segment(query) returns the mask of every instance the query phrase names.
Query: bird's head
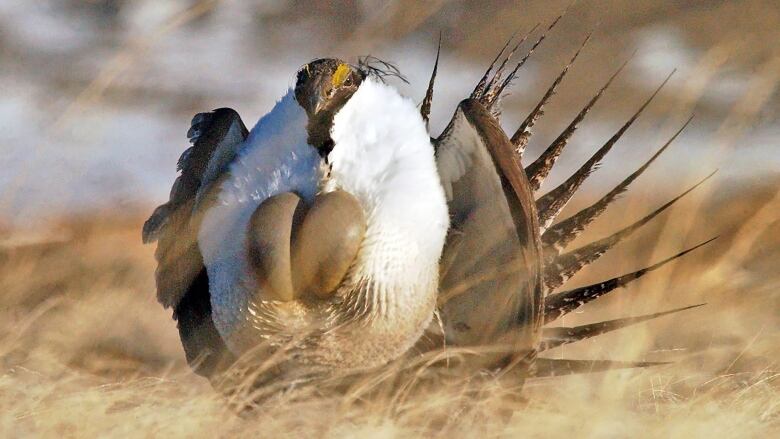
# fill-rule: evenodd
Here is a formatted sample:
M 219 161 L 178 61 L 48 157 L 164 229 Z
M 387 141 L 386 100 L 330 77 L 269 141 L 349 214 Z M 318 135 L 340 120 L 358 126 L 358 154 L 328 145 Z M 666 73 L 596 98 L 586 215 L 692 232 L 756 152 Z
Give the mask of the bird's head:
M 330 130 L 334 116 L 346 103 L 355 92 L 366 76 L 365 72 L 359 68 L 337 59 L 325 58 L 310 62 L 298 71 L 295 89 L 295 98 L 299 105 L 306 111 L 309 120 L 307 128 L 309 144 L 317 148 L 322 155 L 327 155 L 333 145 L 330 136 Z

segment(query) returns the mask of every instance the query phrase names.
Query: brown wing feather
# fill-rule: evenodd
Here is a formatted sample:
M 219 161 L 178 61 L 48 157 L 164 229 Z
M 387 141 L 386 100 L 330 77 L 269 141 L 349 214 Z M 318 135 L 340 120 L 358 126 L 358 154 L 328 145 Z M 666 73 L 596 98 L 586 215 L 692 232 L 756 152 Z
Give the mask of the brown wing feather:
M 249 133 L 237 113 L 233 109 L 222 108 L 209 113 L 200 113 L 193 118 L 190 130 L 187 134 L 193 146 L 183 153 L 177 166 L 181 173 L 174 183 L 168 202 L 158 207 L 144 225 L 142 236 L 145 243 L 157 242 L 156 257 L 158 264 L 156 272 L 157 294 L 158 301 L 165 307 L 172 307 L 188 362 L 196 372 L 208 377 L 219 369 L 223 361 L 232 360 L 212 321 L 208 278 L 197 243 L 198 224 L 193 217 L 193 209 L 199 196 L 208 192 L 209 187 L 222 176 L 235 155 L 237 149 Z
M 436 141 L 439 172 L 448 195 L 451 218 L 451 230 L 444 248 L 440 306 L 448 343 L 458 345 L 502 345 L 514 350 L 532 350 L 537 340 L 541 314 L 541 245 L 534 201 L 528 182 L 511 143 L 490 112 L 476 99 L 468 99 L 461 102 L 447 129 Z

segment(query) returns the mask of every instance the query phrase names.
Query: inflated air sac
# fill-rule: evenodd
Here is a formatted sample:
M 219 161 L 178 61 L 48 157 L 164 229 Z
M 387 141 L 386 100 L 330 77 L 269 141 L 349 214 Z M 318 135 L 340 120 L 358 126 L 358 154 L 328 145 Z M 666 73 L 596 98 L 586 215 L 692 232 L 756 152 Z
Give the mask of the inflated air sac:
M 292 271 L 295 290 L 302 294 L 312 294 L 320 298 L 327 298 L 336 290 L 354 261 L 366 231 L 366 220 L 362 209 L 355 197 L 344 191 L 335 191 L 317 196 L 313 204 L 306 214 L 305 218 L 293 239 L 292 252 Z
M 265 298 L 272 300 L 289 301 L 301 298 L 315 298 L 326 299 L 334 293 L 355 259 L 366 230 L 366 220 L 362 209 L 355 197 L 343 191 L 335 191 L 317 196 L 311 206 L 306 207 L 299 197 L 292 193 L 279 194 L 264 201 L 253 214 L 249 226 L 249 256 L 259 287 Z

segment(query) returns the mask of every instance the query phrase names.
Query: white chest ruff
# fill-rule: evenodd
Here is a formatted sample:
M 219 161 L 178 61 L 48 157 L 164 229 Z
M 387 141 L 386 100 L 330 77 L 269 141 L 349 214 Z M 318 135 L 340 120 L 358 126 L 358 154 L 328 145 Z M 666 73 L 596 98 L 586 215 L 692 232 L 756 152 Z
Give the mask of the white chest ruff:
M 428 133 L 416 107 L 390 87 L 369 79 L 360 88 L 334 119 L 331 135 L 335 145 L 328 158 L 331 164 L 330 187 L 346 190 L 357 198 L 366 212 L 367 232 L 353 268 L 337 294 L 347 307 L 363 318 L 359 335 L 343 342 L 362 352 L 356 360 L 365 363 L 382 363 L 403 353 L 418 339 L 432 317 L 435 306 L 438 283 L 438 266 L 449 222 L 444 192 L 441 186 Z
M 331 172 L 324 190 L 341 189 L 355 195 L 365 212 L 367 223 L 366 235 L 354 263 L 332 301 L 317 304 L 290 302 L 282 304 L 248 299 L 259 296 L 243 275 L 234 286 L 212 285 L 230 291 L 234 299 L 218 301 L 213 300 L 216 326 L 230 348 L 239 354 L 264 338 L 274 335 L 266 332 L 292 333 L 316 325 L 320 328 L 315 338 L 305 344 L 313 351 L 303 356 L 322 366 L 342 368 L 364 368 L 384 363 L 400 355 L 414 344 L 430 321 L 435 307 L 438 282 L 438 266 L 449 222 L 444 192 L 441 186 L 428 133 L 415 105 L 391 88 L 368 78 L 335 117 L 331 134 L 335 145 L 329 157 Z M 233 325 L 242 323 L 234 318 L 236 312 L 229 310 L 225 323 L 219 323 L 220 306 L 244 306 L 255 321 L 251 323 L 260 333 L 236 339 Z M 246 267 L 245 255 L 240 254 L 236 262 Z M 244 230 L 234 230 L 239 234 L 244 235 Z

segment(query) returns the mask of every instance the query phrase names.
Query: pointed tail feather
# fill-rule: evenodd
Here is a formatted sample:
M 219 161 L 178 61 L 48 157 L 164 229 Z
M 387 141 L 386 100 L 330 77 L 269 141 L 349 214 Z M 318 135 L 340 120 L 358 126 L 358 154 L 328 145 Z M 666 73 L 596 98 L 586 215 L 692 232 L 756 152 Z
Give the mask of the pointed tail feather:
M 500 85 L 495 85 L 489 92 L 489 98 L 486 107 L 497 117 L 499 116 L 497 109 L 493 108 L 498 103 L 504 92 L 512 82 L 516 74 L 542 42 L 546 39 L 547 34 L 553 29 L 568 10 L 568 6 L 548 27 L 526 54 L 518 63 L 506 78 Z
M 440 32 L 436 56 L 433 69 L 425 96 L 420 108 L 421 115 L 427 126 L 428 125 L 432 102 L 434 86 L 440 56 L 442 37 Z
M 531 372 L 530 376 L 536 378 L 540 378 L 589 373 L 596 373 L 614 369 L 641 368 L 670 364 L 667 362 L 649 362 L 639 361 L 635 362 L 625 361 L 599 360 L 582 360 L 560 359 L 537 358 L 534 367 Z
M 618 68 L 608 80 L 577 115 L 567 127 L 537 159 L 525 168 L 532 190 L 538 190 L 544 180 L 547 176 L 578 126 L 619 74 L 623 70 L 630 60 L 630 57 Z
M 633 224 L 628 226 L 612 235 L 556 257 L 545 266 L 545 288 L 550 291 L 562 285 L 582 268 L 593 262 L 615 245 L 647 223 L 714 175 L 715 171 L 684 192 Z
M 515 147 L 517 152 L 521 157 L 527 145 L 531 135 L 531 130 L 534 125 L 543 114 L 545 106 L 556 92 L 558 87 L 581 52 L 590 40 L 592 35 L 592 31 L 587 36 L 581 45 L 569 61 L 532 111 L 521 124 L 510 140 Z
M 556 256 L 592 222 L 605 211 L 609 204 L 613 202 L 617 197 L 627 190 L 628 186 L 637 178 L 662 154 L 690 123 L 693 116 L 691 116 L 679 130 L 647 161 L 643 165 L 614 188 L 597 202 L 555 225 L 547 229 L 542 236 L 542 241 L 547 258 Z
M 513 34 L 506 42 L 502 49 L 493 60 L 475 87 L 470 96 L 471 99 L 479 99 L 483 96 L 486 91 L 486 86 L 491 73 L 496 63 L 501 57 L 504 53 L 515 35 Z
M 601 161 L 639 116 L 653 100 L 675 72 L 672 72 L 632 116 L 603 146 L 570 177 L 563 183 L 539 199 L 536 204 L 539 212 L 539 223 L 543 233 L 557 216 L 581 185 L 597 168 Z
M 543 329 L 543 337 L 540 345 L 539 352 L 543 351 L 567 344 L 573 343 L 597 336 L 633 325 L 664 316 L 705 305 L 705 303 L 698 304 L 657 313 L 605 321 L 573 327 L 563 327 L 547 328 Z
M 578 308 L 589 302 L 598 298 L 643 276 L 648 273 L 658 269 L 672 261 L 681 257 L 717 239 L 717 236 L 676 254 L 655 264 L 627 274 L 594 284 L 550 295 L 545 298 L 544 315 L 544 324 L 549 323 Z
M 500 64 L 496 71 L 485 86 L 484 89 L 485 91 L 482 96 L 483 103 L 489 108 L 490 103 L 492 100 L 492 95 L 495 91 L 496 85 L 501 79 L 507 64 L 511 59 L 517 50 L 539 26 L 538 22 L 533 28 L 520 38 Z M 514 34 L 512 38 L 514 38 Z

